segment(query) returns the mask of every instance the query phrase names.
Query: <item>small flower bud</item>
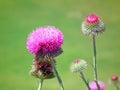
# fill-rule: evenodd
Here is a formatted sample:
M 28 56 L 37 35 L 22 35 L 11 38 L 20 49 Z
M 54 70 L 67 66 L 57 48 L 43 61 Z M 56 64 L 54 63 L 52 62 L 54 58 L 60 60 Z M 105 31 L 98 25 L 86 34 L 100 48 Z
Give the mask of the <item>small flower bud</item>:
M 95 35 L 99 33 L 104 31 L 105 29 L 104 24 L 97 15 L 93 14 L 89 14 L 82 23 L 82 30 L 84 34 L 89 35 Z
M 111 85 L 120 86 L 120 80 L 118 76 L 117 75 L 113 75 L 112 77 L 111 75 L 110 82 Z
M 77 59 L 73 61 L 70 67 L 71 72 L 82 72 L 86 69 L 87 65 L 87 62 L 85 60 L 81 59 Z

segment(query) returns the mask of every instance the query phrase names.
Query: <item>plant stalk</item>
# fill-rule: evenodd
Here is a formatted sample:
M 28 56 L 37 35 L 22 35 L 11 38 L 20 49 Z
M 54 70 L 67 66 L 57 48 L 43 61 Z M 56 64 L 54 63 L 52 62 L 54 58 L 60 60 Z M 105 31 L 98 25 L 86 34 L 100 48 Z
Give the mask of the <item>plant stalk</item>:
M 120 90 L 119 86 L 117 85 L 115 85 L 116 89 L 116 90 Z
M 94 80 L 97 86 L 98 90 L 100 90 L 100 88 L 98 82 L 97 67 L 97 63 L 96 56 L 96 42 L 95 35 L 93 35 L 93 50 L 94 54 L 93 58 L 93 62 L 94 74 Z
M 86 85 L 88 89 L 89 90 L 90 90 L 89 83 L 88 82 L 85 78 L 83 72 L 80 72 L 81 77 Z
M 60 86 L 61 90 L 64 90 L 64 85 L 63 87 L 62 81 L 56 69 L 55 64 L 53 60 L 54 59 L 51 59 L 51 63 L 54 71 L 55 76 L 56 76 Z
M 41 78 L 39 82 L 38 90 L 42 90 L 42 88 L 43 80 Z

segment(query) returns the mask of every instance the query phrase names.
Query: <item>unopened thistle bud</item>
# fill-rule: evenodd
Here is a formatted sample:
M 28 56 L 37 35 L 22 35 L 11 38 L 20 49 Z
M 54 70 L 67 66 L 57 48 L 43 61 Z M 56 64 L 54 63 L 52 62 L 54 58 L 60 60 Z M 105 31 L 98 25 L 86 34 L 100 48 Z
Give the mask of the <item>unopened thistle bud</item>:
M 117 75 L 113 75 L 110 80 L 110 84 L 117 86 L 120 86 L 120 79 Z
M 103 21 L 101 21 L 101 20 L 97 15 L 93 14 L 89 14 L 82 23 L 82 30 L 84 34 L 89 35 L 97 35 L 99 33 L 103 32 L 105 29 Z
M 85 60 L 81 59 L 77 59 L 73 61 L 70 67 L 71 72 L 82 72 L 86 69 L 87 65 L 87 62 Z

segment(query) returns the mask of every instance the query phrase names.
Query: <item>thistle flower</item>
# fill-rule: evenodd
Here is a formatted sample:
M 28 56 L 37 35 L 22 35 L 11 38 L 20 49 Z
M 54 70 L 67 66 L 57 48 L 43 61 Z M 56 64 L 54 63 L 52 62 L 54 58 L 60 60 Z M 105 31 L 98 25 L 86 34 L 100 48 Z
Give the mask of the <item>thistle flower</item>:
M 30 74 L 38 78 L 40 78 L 39 87 L 38 85 L 38 90 L 41 90 L 42 88 L 43 79 L 47 79 L 52 78 L 56 76 L 60 85 L 61 89 L 61 90 L 65 90 L 64 89 L 61 78 L 60 77 L 57 71 L 55 66 L 55 62 L 54 57 L 58 56 L 59 55 L 63 52 L 61 48 L 61 44 L 62 45 L 64 40 L 63 39 L 63 35 L 61 31 L 53 26 L 47 26 L 43 27 L 40 27 L 35 30 L 29 34 L 28 38 L 27 39 L 26 47 L 30 53 L 34 54 L 34 59 L 31 71 L 30 70 Z
M 103 21 L 101 21 L 101 20 L 97 15 L 93 14 L 89 14 L 82 23 L 82 30 L 84 34 L 89 35 L 95 35 L 104 31 L 105 29 Z
M 71 72 L 82 72 L 86 69 L 87 65 L 87 62 L 85 60 L 81 59 L 78 59 L 74 60 L 70 67 Z
M 98 90 L 98 88 L 95 82 L 96 81 L 93 81 L 89 83 L 90 89 L 91 90 Z M 104 90 L 105 86 L 105 85 L 102 81 L 98 81 L 98 84 L 100 88 L 100 90 Z
M 50 61 L 44 60 L 46 61 L 38 61 L 34 60 L 31 71 L 30 72 L 31 75 L 41 79 L 49 79 L 55 77 L 53 71 Z
M 56 56 L 62 53 L 61 46 L 63 43 L 63 35 L 61 31 L 53 26 L 46 26 L 44 27 L 40 27 L 35 30 L 31 33 L 29 35 L 27 39 L 27 44 L 26 46 L 30 53 L 31 52 L 32 54 L 39 55 L 36 57 L 40 56 L 44 58 L 46 55 L 49 56 L 55 57 Z

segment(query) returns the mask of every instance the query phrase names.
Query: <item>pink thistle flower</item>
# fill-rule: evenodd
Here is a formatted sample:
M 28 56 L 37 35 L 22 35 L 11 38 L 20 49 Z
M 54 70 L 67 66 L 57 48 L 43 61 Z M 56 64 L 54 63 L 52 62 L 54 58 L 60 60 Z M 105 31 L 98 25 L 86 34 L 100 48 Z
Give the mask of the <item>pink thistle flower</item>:
M 83 33 L 87 35 L 95 35 L 99 33 L 104 31 L 105 29 L 104 24 L 98 16 L 94 14 L 89 14 L 82 23 L 82 27 L 81 25 Z
M 93 81 L 89 83 L 90 90 L 98 90 L 96 85 L 95 81 Z M 100 90 L 104 90 L 105 86 L 105 85 L 102 81 L 98 81 L 98 82 L 100 89 Z
M 85 19 L 86 23 L 91 24 L 95 24 L 99 22 L 99 17 L 98 16 L 94 14 L 92 14 L 88 15 Z
M 30 53 L 31 52 L 33 54 L 34 54 L 43 53 L 41 54 L 46 53 L 55 52 L 55 51 L 60 49 L 60 48 L 63 43 L 63 35 L 61 31 L 53 26 L 46 26 L 44 27 L 40 27 L 35 30 L 31 33 L 29 35 L 27 39 L 27 44 L 26 46 Z

